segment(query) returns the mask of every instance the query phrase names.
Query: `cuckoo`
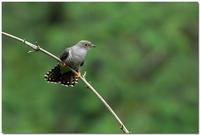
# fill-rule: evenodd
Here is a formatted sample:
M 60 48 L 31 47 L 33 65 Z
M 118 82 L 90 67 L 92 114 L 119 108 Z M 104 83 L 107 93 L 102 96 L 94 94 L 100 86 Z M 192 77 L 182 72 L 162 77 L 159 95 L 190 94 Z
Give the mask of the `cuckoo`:
M 96 46 L 89 41 L 85 40 L 82 40 L 78 42 L 78 43 L 71 47 L 65 49 L 63 53 L 61 54 L 60 58 L 63 63 L 58 63 L 55 67 L 45 74 L 44 78 L 49 82 L 54 83 L 59 83 L 66 86 L 71 86 L 73 87 L 77 82 L 78 84 L 78 80 L 80 77 L 80 67 L 83 66 L 85 58 L 86 55 L 89 49 L 94 47 Z M 75 70 L 78 73 L 75 73 L 68 68 L 69 67 Z

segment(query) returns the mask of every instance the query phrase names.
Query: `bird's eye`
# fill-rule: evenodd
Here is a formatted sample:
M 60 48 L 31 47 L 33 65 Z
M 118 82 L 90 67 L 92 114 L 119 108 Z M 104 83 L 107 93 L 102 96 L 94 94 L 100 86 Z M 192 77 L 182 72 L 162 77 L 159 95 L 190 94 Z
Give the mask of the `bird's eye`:
M 87 42 L 85 45 L 86 46 L 88 46 Z

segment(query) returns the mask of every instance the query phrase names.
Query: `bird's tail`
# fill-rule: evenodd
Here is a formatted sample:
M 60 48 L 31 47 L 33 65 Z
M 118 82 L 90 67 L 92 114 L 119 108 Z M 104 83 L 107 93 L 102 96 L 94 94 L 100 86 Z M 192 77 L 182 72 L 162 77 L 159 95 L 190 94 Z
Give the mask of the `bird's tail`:
M 54 83 L 58 83 L 62 84 L 66 86 L 71 86 L 73 87 L 77 82 L 78 84 L 78 78 L 76 74 L 70 70 L 68 70 L 70 69 L 66 70 L 67 67 L 66 66 L 64 70 L 66 71 L 63 71 L 63 67 L 59 66 L 61 65 L 59 64 L 57 65 L 52 69 L 44 75 L 45 80 L 47 80 L 49 82 Z

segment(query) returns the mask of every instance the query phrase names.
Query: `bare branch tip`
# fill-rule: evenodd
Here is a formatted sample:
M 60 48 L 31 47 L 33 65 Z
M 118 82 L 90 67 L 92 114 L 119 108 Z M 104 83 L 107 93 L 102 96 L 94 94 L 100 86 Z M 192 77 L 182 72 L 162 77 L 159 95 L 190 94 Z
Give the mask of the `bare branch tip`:
M 83 75 L 83 78 L 87 78 L 86 77 L 87 72 L 85 71 Z
M 31 53 L 35 51 L 31 50 L 26 53 Z

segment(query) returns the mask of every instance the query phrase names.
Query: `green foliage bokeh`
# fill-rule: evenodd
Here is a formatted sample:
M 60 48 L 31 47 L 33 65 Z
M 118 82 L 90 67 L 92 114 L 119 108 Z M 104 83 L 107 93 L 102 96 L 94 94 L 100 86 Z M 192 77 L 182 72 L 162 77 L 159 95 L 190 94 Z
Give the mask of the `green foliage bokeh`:
M 198 133 L 198 3 L 85 3 L 24 3 L 2 2 L 2 30 L 25 39 L 33 43 L 37 42 L 40 46 L 59 56 L 65 47 L 69 47 L 80 40 L 86 39 L 91 41 L 98 46 L 89 52 L 81 72 L 87 71 L 87 78 L 98 91 L 105 98 L 127 127 L 127 128 L 135 133 Z M 15 40 L 3 36 L 2 42 L 3 86 L 3 133 L 121 133 L 121 132 L 115 120 L 93 93 L 87 89 L 81 81 L 75 88 L 67 88 L 61 85 L 49 84 L 43 80 L 43 75 L 56 64 L 56 61 L 38 52 L 29 54 L 25 52 L 31 49 Z

